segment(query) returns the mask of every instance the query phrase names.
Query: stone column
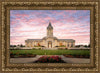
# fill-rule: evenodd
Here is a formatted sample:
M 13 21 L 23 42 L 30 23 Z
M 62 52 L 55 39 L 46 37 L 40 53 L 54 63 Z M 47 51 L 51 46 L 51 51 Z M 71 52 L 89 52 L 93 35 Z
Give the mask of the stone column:
M 26 41 L 25 44 L 26 48 L 28 46 Z
M 69 47 L 71 47 L 71 43 L 69 43 Z
M 75 42 L 73 42 L 73 47 L 75 47 Z

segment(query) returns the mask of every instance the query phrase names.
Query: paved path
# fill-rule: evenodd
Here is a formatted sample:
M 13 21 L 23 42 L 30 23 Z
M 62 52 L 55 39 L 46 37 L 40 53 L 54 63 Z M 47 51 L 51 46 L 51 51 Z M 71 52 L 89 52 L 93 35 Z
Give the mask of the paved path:
M 86 58 L 68 58 L 62 55 L 61 56 L 62 58 L 65 62 L 70 63 L 74 63 L 72 64 L 77 63 L 79 64 L 80 63 L 90 63 L 90 59 Z
M 39 56 L 40 57 L 44 55 L 37 55 L 36 57 L 32 58 L 10 58 L 10 63 L 32 63 L 37 60 L 38 60 Z M 60 55 L 63 60 L 68 63 L 74 63 L 72 64 L 77 63 L 90 63 L 90 59 L 82 58 L 69 58 L 65 57 L 62 55 Z
M 38 59 L 38 58 L 42 56 L 43 55 L 37 55 L 36 57 L 32 58 L 10 58 L 10 63 L 32 63 Z

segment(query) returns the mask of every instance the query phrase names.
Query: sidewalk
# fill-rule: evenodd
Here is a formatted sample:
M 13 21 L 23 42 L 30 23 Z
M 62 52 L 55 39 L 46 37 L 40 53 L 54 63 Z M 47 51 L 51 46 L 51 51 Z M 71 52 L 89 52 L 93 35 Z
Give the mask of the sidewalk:
M 74 63 L 72 64 L 78 63 L 76 64 L 85 63 L 90 63 L 90 59 L 88 58 L 68 58 L 62 55 L 61 54 L 61 57 L 65 62 L 70 63 Z
M 40 57 L 44 55 L 37 55 L 36 57 L 32 58 L 10 58 L 10 63 L 32 63 L 37 60 L 38 60 L 39 56 Z M 65 57 L 62 55 L 60 55 L 62 59 L 63 60 L 67 63 L 73 63 L 71 64 L 79 63 L 77 64 L 82 63 L 90 63 L 90 59 L 82 58 L 69 58 Z
M 10 63 L 32 63 L 38 59 L 38 58 L 42 56 L 43 55 L 37 55 L 36 57 L 32 58 L 10 58 Z

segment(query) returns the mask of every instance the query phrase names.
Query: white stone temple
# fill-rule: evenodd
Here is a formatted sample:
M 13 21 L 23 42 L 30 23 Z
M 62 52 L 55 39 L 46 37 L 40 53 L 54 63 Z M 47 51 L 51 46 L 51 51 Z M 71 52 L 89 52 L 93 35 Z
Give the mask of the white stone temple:
M 25 46 L 28 47 L 40 47 L 38 46 L 42 47 L 41 46 L 46 48 L 47 49 L 52 49 L 56 47 L 60 47 L 64 46 L 65 47 L 70 48 L 75 46 L 75 40 L 71 39 L 58 39 L 58 38 L 53 36 L 53 28 L 50 22 L 49 23 L 49 24 L 47 28 L 47 36 L 46 36 L 41 39 L 29 39 L 25 40 Z

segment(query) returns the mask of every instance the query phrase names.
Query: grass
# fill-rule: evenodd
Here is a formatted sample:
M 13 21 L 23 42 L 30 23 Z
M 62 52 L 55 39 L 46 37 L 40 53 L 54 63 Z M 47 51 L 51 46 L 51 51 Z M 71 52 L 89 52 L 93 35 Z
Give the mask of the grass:
M 46 55 L 44 54 L 49 55 L 61 55 L 65 54 L 72 55 L 88 55 L 86 56 L 90 55 L 90 50 L 41 50 L 34 49 L 30 50 L 10 50 L 11 53 L 16 54 L 16 53 L 23 54 L 27 54 L 27 53 L 39 55 Z

